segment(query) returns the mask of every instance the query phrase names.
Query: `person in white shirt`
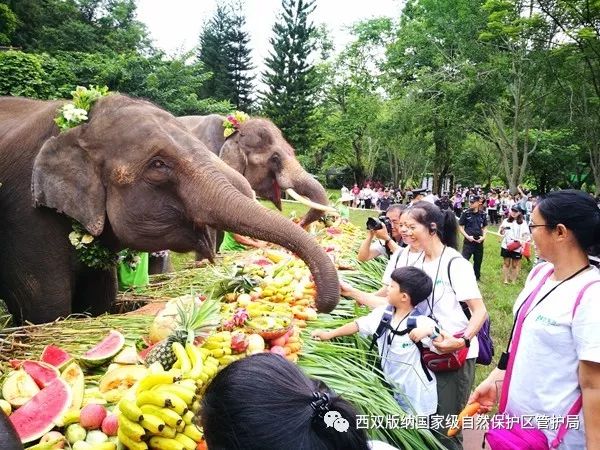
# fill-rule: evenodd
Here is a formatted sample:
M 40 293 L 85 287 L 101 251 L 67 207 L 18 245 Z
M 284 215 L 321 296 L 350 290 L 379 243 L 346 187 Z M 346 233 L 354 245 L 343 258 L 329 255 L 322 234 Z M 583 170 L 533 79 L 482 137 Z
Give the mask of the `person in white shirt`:
M 442 342 L 432 343 L 440 353 L 450 353 L 468 347 L 466 362 L 456 371 L 437 373 L 438 404 L 437 414 L 444 416 L 458 415 L 465 405 L 474 382 L 475 372 L 475 361 L 479 352 L 477 334 L 487 317 L 487 312 L 480 293 L 471 264 L 456 251 L 457 229 L 457 219 L 451 210 L 441 211 L 438 207 L 427 202 L 418 202 L 402 216 L 409 233 L 424 252 L 422 262 L 415 265 L 427 273 L 433 281 L 433 293 L 425 304 L 427 309 L 423 312 L 435 320 L 441 328 L 448 332 Z M 462 449 L 462 433 L 448 439 L 443 431 L 439 438 L 442 444 L 449 449 Z M 470 309 L 471 319 L 467 318 L 461 306 L 461 301 Z
M 389 235 L 385 226 L 378 230 L 367 230 L 367 235 L 361 244 L 358 251 L 357 256 L 358 261 L 367 261 L 377 257 L 390 255 L 400 248 L 402 241 L 399 228 L 400 217 L 406 206 L 399 204 L 393 204 L 386 210 L 385 215 L 389 219 L 392 226 L 392 236 Z
M 501 244 L 501 255 L 503 258 L 503 265 L 502 270 L 503 274 L 504 284 L 515 283 L 519 275 L 521 267 L 522 253 L 526 243 L 530 240 L 530 232 L 524 217 L 524 212 L 518 204 L 514 204 L 511 209 L 508 218 L 504 219 L 500 227 L 500 233 L 503 237 Z
M 393 271 L 388 292 L 388 302 L 393 308 L 393 314 L 388 326 L 377 340 L 377 345 L 383 372 L 387 381 L 396 391 L 395 397 L 401 407 L 405 412 L 423 416 L 433 415 L 436 411 L 438 402 L 435 375 L 421 363 L 421 353 L 415 342 L 420 342 L 427 346 L 432 346 L 431 341 L 442 341 L 441 332 L 434 321 L 427 316 L 419 315 L 415 317 L 416 327 L 406 334 L 411 314 L 418 304 L 425 301 L 432 291 L 432 281 L 426 273 L 416 267 L 403 267 Z M 379 306 L 368 315 L 357 319 L 333 330 L 314 330 L 311 337 L 321 340 L 330 340 L 337 337 L 352 335 L 358 332 L 364 336 L 373 337 L 377 331 L 387 306 Z
M 600 449 L 600 332 L 600 272 L 589 264 L 588 251 L 600 248 L 600 212 L 591 197 L 584 192 L 573 190 L 551 192 L 537 204 L 532 214 L 531 234 L 541 258 L 548 262 L 534 267 L 523 290 L 515 303 L 513 311 L 523 325 L 515 351 L 512 345 L 508 355 L 504 355 L 499 365 L 475 390 L 468 401 L 480 403 L 480 413 L 490 412 L 499 397 L 498 387 L 501 383 L 506 413 L 515 416 L 551 417 L 556 416 L 564 418 L 581 395 L 583 407 L 578 415 L 579 424 L 576 428 L 567 430 L 559 450 Z M 557 436 L 558 431 L 537 423 L 550 444 Z M 510 380 L 506 382 L 507 366 L 511 368 Z M 529 309 L 521 312 L 526 301 Z

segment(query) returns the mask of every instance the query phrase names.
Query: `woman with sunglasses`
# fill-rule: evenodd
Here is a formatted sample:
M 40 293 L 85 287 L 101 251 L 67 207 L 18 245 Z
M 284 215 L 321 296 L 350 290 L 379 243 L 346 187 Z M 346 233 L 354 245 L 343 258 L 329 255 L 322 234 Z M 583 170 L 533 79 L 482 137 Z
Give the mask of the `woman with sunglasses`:
M 590 265 L 588 250 L 598 249 L 600 242 L 600 211 L 592 197 L 582 191 L 564 190 L 551 193 L 540 201 L 534 209 L 529 227 L 538 252 L 546 262 L 534 267 L 513 308 L 516 317 L 508 350 L 501 359 L 498 367 L 475 390 L 469 401 L 481 403 L 480 412 L 489 412 L 500 399 L 499 411 L 515 417 L 533 416 L 537 430 L 531 431 L 561 449 L 600 449 L 600 326 L 600 272 Z M 558 416 L 561 423 L 570 418 L 576 422 L 571 429 L 550 426 L 540 418 Z

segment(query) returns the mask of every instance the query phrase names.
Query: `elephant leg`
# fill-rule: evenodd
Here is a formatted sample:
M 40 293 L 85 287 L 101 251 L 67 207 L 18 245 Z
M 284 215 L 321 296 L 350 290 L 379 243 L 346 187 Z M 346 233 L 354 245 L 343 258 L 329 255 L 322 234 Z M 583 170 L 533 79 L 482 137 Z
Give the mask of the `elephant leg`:
M 59 317 L 67 317 L 71 312 L 71 298 L 73 290 L 73 277 L 67 260 L 57 258 L 47 261 L 41 259 L 33 260 L 29 259 L 17 260 L 8 258 L 3 261 L 5 266 L 0 279 L 0 298 L 4 299 L 10 312 L 18 325 L 26 320 L 38 324 L 52 321 Z
M 115 269 L 109 271 L 90 269 L 86 269 L 78 276 L 76 286 L 75 294 L 73 300 L 73 312 L 87 313 L 96 316 L 110 311 L 113 303 L 117 296 L 118 286 L 116 273 Z
M 150 275 L 157 274 L 167 273 L 173 271 L 173 267 L 170 259 L 170 255 L 163 257 L 157 257 L 150 255 L 149 258 L 149 266 L 148 270 Z

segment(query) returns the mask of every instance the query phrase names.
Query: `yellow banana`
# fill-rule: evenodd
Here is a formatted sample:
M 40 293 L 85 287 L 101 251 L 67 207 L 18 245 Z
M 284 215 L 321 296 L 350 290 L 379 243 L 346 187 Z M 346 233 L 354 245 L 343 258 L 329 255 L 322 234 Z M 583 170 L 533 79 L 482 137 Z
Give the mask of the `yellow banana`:
M 161 391 L 151 390 L 153 391 L 145 391 L 137 395 L 136 404 L 139 406 L 146 404 L 150 404 L 155 405 L 161 407 L 168 407 L 172 405 L 171 399 L 171 395 L 165 392 Z
M 176 440 L 183 445 L 185 450 L 195 450 L 197 446 L 197 443 L 193 440 L 187 436 L 181 433 L 179 433 L 175 436 L 175 440 Z
M 140 381 L 136 391 L 138 395 L 144 391 L 150 390 L 153 387 L 160 384 L 172 384 L 180 379 L 172 373 L 168 372 L 161 372 L 159 373 L 154 373 L 147 375 Z
M 165 426 L 160 433 L 158 433 L 159 436 L 172 439 L 175 438 L 175 437 L 177 433 L 176 429 L 168 426 Z
M 188 411 L 187 414 L 186 412 L 182 418 L 186 425 L 192 424 L 195 415 L 194 414 L 192 411 Z
M 172 428 L 175 428 L 179 425 L 184 422 L 181 416 L 174 411 L 170 409 L 166 408 L 161 408 L 157 406 L 147 404 L 149 405 L 142 405 L 141 408 L 144 414 L 151 414 L 156 416 L 165 422 L 165 424 Z
M 143 419 L 140 423 L 144 428 L 152 433 L 156 434 L 162 432 L 166 425 L 164 421 L 155 415 L 149 414 L 145 414 Z
M 233 362 L 237 360 L 238 359 L 234 356 L 230 355 L 225 355 L 220 358 L 219 357 L 219 361 L 220 365 L 225 366 L 226 366 Z
M 122 415 L 126 417 L 131 421 L 136 422 L 140 422 L 143 418 L 143 414 L 140 408 L 133 402 L 123 397 L 118 404 L 118 407 Z
M 105 442 L 101 443 L 98 443 L 92 444 L 92 450 L 116 450 L 117 448 L 117 444 L 113 442 Z
M 191 369 L 192 366 L 189 358 L 182 344 L 178 342 L 174 342 L 172 345 L 172 349 L 175 354 L 181 365 L 181 370 L 183 374 L 187 374 Z
M 201 355 L 203 360 L 205 360 L 210 356 L 210 352 L 208 349 L 201 347 L 198 350 Z
M 162 450 L 185 450 L 185 447 L 179 442 L 174 439 L 166 438 L 158 436 L 154 436 L 150 438 L 149 443 L 151 449 Z
M 173 365 L 172 368 L 173 369 L 181 369 L 181 362 L 178 358 Z
M 164 392 L 172 395 L 172 397 L 177 397 L 185 402 L 186 406 L 190 407 L 196 398 L 195 391 L 191 391 L 185 387 L 178 385 L 173 384 L 171 385 L 163 385 L 156 388 L 156 392 Z M 173 398 L 170 399 L 173 400 Z
M 189 356 L 192 363 L 192 369 L 188 372 L 187 376 L 192 379 L 197 379 L 202 371 L 203 365 L 203 358 L 199 351 L 198 347 L 197 347 L 190 343 L 187 343 L 185 348 Z
M 170 404 L 166 404 L 168 405 L 166 406 L 174 410 L 175 412 L 181 416 L 183 416 L 189 409 L 186 402 L 178 396 L 174 394 L 168 394 L 169 396 Z
M 180 382 L 175 383 L 175 385 L 179 385 L 187 388 L 194 392 L 197 392 L 198 388 L 195 380 L 193 379 L 188 378 L 184 379 L 179 381 Z
M 203 348 L 204 348 L 211 351 L 215 350 L 222 349 L 226 343 L 221 341 L 207 341 L 203 344 Z
M 130 450 L 148 450 L 148 445 L 144 442 L 138 442 L 134 441 L 129 437 L 123 433 L 123 431 L 119 428 L 117 432 L 117 436 L 119 441 L 123 444 Z
M 183 433 L 187 424 L 184 422 L 182 422 L 176 429 L 177 432 L 179 433 Z
M 184 434 L 195 441 L 196 442 L 200 442 L 202 439 L 202 434 L 198 428 L 193 424 L 189 424 L 191 425 L 186 425 L 186 426 L 183 433 Z
M 134 422 L 130 420 L 122 414 L 118 418 L 119 430 L 121 431 L 133 441 L 140 442 L 146 433 L 144 428 L 138 423 Z
M 218 347 L 220 348 L 214 349 L 212 351 L 212 356 L 217 359 L 218 359 L 224 356 L 225 354 L 224 348 L 222 347 Z
M 190 408 L 191 410 L 194 414 L 201 410 L 201 404 L 199 400 L 195 400 L 192 404 Z

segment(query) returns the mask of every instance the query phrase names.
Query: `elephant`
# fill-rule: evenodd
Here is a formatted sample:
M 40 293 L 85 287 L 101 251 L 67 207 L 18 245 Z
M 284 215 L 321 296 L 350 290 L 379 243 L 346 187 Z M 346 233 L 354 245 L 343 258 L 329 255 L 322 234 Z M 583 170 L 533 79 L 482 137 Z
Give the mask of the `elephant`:
M 0 202 L 0 295 L 17 321 L 47 322 L 74 312 L 87 311 L 94 315 L 108 311 L 116 295 L 116 271 L 92 269 L 82 264 L 68 238 L 75 220 L 106 247 L 114 251 L 126 248 L 149 252 L 167 249 L 179 252 L 195 251 L 210 260 L 215 256 L 209 229 L 227 230 L 278 244 L 292 251 L 305 261 L 312 273 L 317 287 L 317 310 L 330 312 L 339 300 L 339 284 L 335 267 L 313 237 L 278 213 L 261 206 L 253 200 L 254 193 L 246 179 L 216 156 L 170 113 L 149 102 L 114 93 L 96 101 L 89 112 L 87 122 L 61 133 L 53 120 L 64 101 L 44 101 L 15 97 L 0 97 Z
M 183 116 L 178 118 L 208 149 L 245 177 L 258 196 L 269 200 L 281 211 L 281 192 L 285 191 L 294 198 L 312 207 L 300 222 L 300 226 L 304 227 L 317 220 L 327 211 L 335 212 L 335 209 L 328 207 L 327 193 L 320 183 L 304 170 L 296 158 L 294 150 L 284 137 L 280 129 L 269 120 L 264 118 L 250 118 L 240 124 L 237 132 L 226 138 L 224 137 L 223 116 L 214 114 L 205 116 Z

